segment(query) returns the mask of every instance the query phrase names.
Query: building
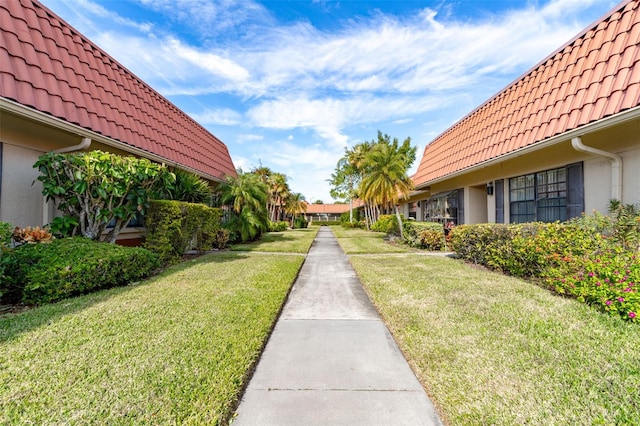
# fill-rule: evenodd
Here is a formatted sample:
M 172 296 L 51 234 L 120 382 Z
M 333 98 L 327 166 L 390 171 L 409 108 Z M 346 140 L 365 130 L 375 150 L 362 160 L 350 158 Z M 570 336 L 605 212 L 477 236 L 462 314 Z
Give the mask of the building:
M 426 146 L 418 169 L 413 178 L 415 190 L 403 205 L 403 213 L 418 220 L 463 223 L 514 223 L 532 221 L 560 221 L 594 211 L 606 213 L 611 198 L 627 204 L 640 203 L 640 60 L 640 0 L 626 0 L 500 92 L 456 123 Z
M 41 226 L 48 223 L 54 215 L 53 206 L 43 200 L 41 184 L 36 180 L 39 172 L 31 167 L 43 153 L 53 150 L 60 152 L 83 151 L 98 149 L 111 152 L 142 157 L 195 173 L 215 185 L 228 175 L 237 176 L 226 145 L 51 11 L 35 0 L 0 0 L 0 220 L 19 226 Z
M 307 209 L 305 213 L 305 218 L 312 223 L 315 222 L 339 222 L 342 214 L 350 212 L 351 207 L 354 211 L 354 217 L 356 214 L 356 210 L 362 207 L 363 203 L 359 200 L 355 200 L 350 204 L 315 204 L 307 203 Z

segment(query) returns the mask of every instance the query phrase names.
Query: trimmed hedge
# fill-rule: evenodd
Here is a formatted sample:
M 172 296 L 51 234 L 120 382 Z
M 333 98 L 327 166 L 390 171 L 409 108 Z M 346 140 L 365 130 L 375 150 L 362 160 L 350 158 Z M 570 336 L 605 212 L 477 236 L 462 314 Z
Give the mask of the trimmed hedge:
M 558 293 L 573 297 L 582 302 L 597 306 L 606 311 L 617 314 L 628 320 L 635 321 L 640 313 L 640 254 L 636 249 L 628 250 L 619 238 L 604 235 L 584 223 L 576 221 L 570 223 L 535 223 L 506 225 L 500 224 L 463 225 L 453 227 L 450 233 L 450 247 L 463 259 L 515 276 L 530 278 Z M 629 241 L 629 235 L 625 235 L 625 241 Z
M 287 230 L 289 226 L 288 222 L 284 221 L 277 221 L 275 222 L 269 221 L 269 232 L 282 232 Z
M 9 255 L 13 260 L 8 270 L 9 281 L 8 292 L 4 298 L 9 302 L 21 301 L 28 304 L 40 304 L 49 303 L 69 297 L 111 287 L 125 285 L 149 276 L 160 264 L 157 256 L 146 249 L 120 246 L 91 240 L 83 237 L 57 239 L 51 243 L 25 244 L 14 249 Z
M 179 261 L 187 249 L 192 248 L 201 253 L 214 248 L 225 248 L 229 237 L 229 233 L 221 228 L 221 221 L 222 213 L 220 209 L 208 207 L 202 204 L 165 200 L 155 200 L 150 202 L 145 219 L 146 235 L 144 247 L 156 253 L 164 264 L 170 264 Z
M 9 277 L 5 274 L 5 270 L 9 268 L 12 261 L 12 259 L 9 255 L 12 249 L 10 248 L 12 231 L 12 225 L 6 222 L 0 222 L 0 299 L 4 295 L 2 294 L 7 292 L 7 289 Z
M 388 234 L 399 234 L 398 227 L 398 223 L 397 218 L 395 214 L 391 214 L 389 215 L 380 215 L 377 221 L 371 225 L 371 230 L 378 232 L 384 232 Z M 404 218 L 401 214 L 401 220 L 405 221 Z
M 297 216 L 293 221 L 293 228 L 296 229 L 300 229 L 307 228 L 309 223 L 304 216 Z
M 446 242 L 443 225 L 441 223 L 431 222 L 426 222 L 404 221 L 403 226 L 404 243 L 411 247 L 433 251 L 440 251 L 446 249 Z

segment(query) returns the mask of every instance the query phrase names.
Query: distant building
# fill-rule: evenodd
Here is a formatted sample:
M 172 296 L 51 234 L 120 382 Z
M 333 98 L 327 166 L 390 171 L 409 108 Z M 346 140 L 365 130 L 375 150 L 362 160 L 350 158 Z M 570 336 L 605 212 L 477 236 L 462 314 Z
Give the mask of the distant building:
M 348 213 L 351 207 L 355 210 L 362 207 L 363 203 L 359 200 L 354 200 L 353 204 L 313 204 L 307 203 L 307 209 L 305 214 L 306 220 L 310 221 L 311 223 L 320 221 L 339 222 L 340 218 L 343 213 Z
M 626 203 L 640 203 L 640 0 L 629 0 L 621 3 L 606 15 L 436 138 L 426 146 L 417 172 L 412 178 L 416 189 L 402 207 L 405 216 L 412 216 L 421 221 L 453 221 L 458 224 L 492 222 L 503 223 L 563 220 L 596 210 L 605 213 L 612 198 Z
M 55 213 L 52 206 L 43 201 L 41 183 L 35 181 L 39 174 L 32 166 L 43 153 L 50 151 L 85 151 L 97 149 L 121 154 L 138 156 L 196 173 L 214 185 L 223 181 L 226 175 L 237 176 L 226 145 L 51 11 L 35 0 L 0 0 L 0 128 L 0 220 L 19 226 L 47 225 Z

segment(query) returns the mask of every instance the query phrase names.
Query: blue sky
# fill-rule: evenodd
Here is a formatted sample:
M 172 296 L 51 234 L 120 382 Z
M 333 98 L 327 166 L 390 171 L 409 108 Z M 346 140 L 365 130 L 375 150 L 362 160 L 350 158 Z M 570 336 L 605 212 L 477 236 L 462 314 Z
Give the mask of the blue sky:
M 359 1 L 147 0 L 41 0 L 43 3 L 228 145 L 235 166 L 247 171 L 262 164 L 288 176 L 291 190 L 302 193 L 310 201 L 332 202 L 327 182 L 345 148 L 376 137 L 378 130 L 402 140 L 410 136 L 419 153 L 410 173 L 414 173 L 427 143 L 571 39 L 619 2 L 607 0 L 517 0 Z

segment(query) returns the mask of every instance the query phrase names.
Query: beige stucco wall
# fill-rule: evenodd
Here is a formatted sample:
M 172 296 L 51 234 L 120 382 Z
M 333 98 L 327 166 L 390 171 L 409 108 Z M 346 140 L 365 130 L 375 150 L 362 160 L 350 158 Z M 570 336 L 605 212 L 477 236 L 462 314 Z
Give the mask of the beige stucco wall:
M 495 223 L 496 221 L 496 216 L 495 212 L 496 202 L 495 191 L 494 194 L 490 195 L 486 195 L 487 199 L 486 201 L 487 203 L 486 208 L 487 216 L 487 222 L 490 223 Z
M 4 143 L 3 148 L 2 181 L 2 192 L 0 198 L 0 221 L 8 222 L 15 226 L 43 226 L 43 206 L 42 185 L 37 181 L 32 185 L 39 175 L 38 171 L 32 167 L 42 153 L 38 151 Z
M 464 187 L 464 202 L 465 204 L 464 209 L 465 223 L 469 224 L 486 223 L 488 219 L 487 208 L 487 201 L 486 186 Z
M 608 212 L 609 202 L 613 197 L 611 185 L 612 179 L 612 161 L 598 156 L 584 162 L 585 198 L 585 212 L 590 213 L 596 210 L 602 213 Z M 623 177 L 623 183 L 622 202 L 625 204 L 636 204 L 640 203 L 640 148 L 617 152 L 622 157 Z
M 621 153 L 623 160 L 623 202 L 626 204 L 640 204 L 640 147 L 633 149 Z M 640 133 L 638 136 L 638 145 L 640 145 Z

